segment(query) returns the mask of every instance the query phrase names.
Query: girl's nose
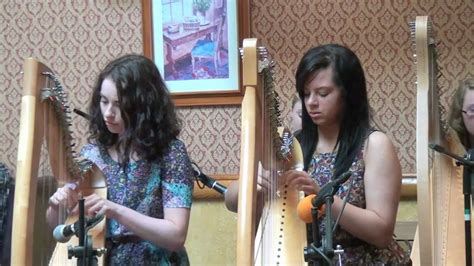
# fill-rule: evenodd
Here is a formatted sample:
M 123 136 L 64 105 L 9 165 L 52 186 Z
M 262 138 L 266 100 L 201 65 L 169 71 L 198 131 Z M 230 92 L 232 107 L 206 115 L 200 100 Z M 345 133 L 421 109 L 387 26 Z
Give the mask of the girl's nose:
M 113 118 L 115 115 L 115 111 L 113 106 L 112 105 L 108 105 L 105 110 L 104 116 L 106 117 Z
M 312 93 L 312 94 L 309 95 L 307 99 L 307 104 L 312 105 L 318 105 L 319 102 L 318 99 L 317 95 Z

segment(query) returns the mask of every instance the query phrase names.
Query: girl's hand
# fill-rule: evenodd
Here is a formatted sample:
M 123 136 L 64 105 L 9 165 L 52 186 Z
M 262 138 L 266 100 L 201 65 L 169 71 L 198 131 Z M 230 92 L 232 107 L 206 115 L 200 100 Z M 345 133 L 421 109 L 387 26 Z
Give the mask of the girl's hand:
M 263 168 L 263 166 L 259 164 L 258 170 L 257 183 L 257 191 L 263 191 L 265 194 L 271 187 L 271 181 L 272 172 Z
M 78 192 L 75 190 L 75 186 L 73 185 L 66 184 L 66 185 L 62 187 L 57 189 L 57 190 L 49 199 L 49 205 L 52 209 L 57 211 L 61 205 L 67 207 L 69 210 L 76 206 L 77 202 L 78 202 L 79 196 Z
M 90 217 L 98 215 L 104 215 L 108 217 L 113 219 L 118 212 L 119 205 L 108 200 L 103 198 L 96 194 L 92 194 L 84 198 L 85 200 L 84 205 L 85 215 Z M 74 214 L 78 214 L 80 209 L 76 206 L 73 211 Z
M 282 176 L 280 176 L 281 182 L 285 182 L 291 188 L 295 188 L 296 190 L 305 192 L 305 194 L 316 194 L 318 193 L 320 189 L 319 185 L 317 185 L 309 175 L 309 174 L 303 171 L 294 170 L 291 170 L 284 172 Z

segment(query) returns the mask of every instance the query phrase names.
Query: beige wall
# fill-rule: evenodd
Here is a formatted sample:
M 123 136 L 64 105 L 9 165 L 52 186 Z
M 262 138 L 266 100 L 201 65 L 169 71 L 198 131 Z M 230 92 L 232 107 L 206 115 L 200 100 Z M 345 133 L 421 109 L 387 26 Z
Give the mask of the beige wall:
M 251 35 L 260 38 L 276 61 L 276 86 L 283 101 L 287 103 L 294 90 L 294 74 L 298 60 L 305 50 L 315 45 L 332 42 L 342 43 L 353 49 L 359 56 L 366 71 L 370 98 L 376 117 L 376 125 L 392 137 L 398 150 L 404 173 L 415 173 L 415 84 L 416 80 L 408 22 L 413 21 L 416 15 L 430 15 L 433 21 L 441 53 L 439 60 L 442 75 L 439 80 L 441 91 L 441 106 L 446 109 L 458 81 L 468 76 L 474 76 L 474 2 L 462 0 L 412 1 L 317 1 L 309 0 L 287 1 L 274 1 L 252 0 L 251 5 Z M 142 36 L 141 3 L 137 1 L 84 1 L 80 4 L 76 1 L 30 0 L 23 1 L 7 0 L 0 3 L 0 103 L 0 160 L 11 169 L 15 168 L 20 108 L 22 63 L 25 58 L 30 56 L 38 58 L 56 71 L 69 94 L 70 107 L 84 109 L 88 102 L 91 88 L 98 72 L 110 60 L 126 53 L 143 53 Z M 206 107 L 180 108 L 179 113 L 183 120 L 184 129 L 181 137 L 187 145 L 191 158 L 199 164 L 205 173 L 238 173 L 240 148 L 240 110 L 238 106 L 223 107 Z M 222 217 L 232 216 L 214 202 L 208 206 L 198 202 L 192 216 L 199 216 L 197 211 L 205 206 L 212 209 L 216 220 L 211 215 L 207 215 L 207 221 L 192 220 L 189 242 L 201 236 L 194 226 L 206 227 L 207 223 L 227 223 Z M 79 145 L 84 143 L 87 127 L 85 119 L 74 117 L 73 122 L 74 135 Z M 284 116 L 289 112 L 289 106 L 282 104 Z M 190 250 L 190 254 L 195 257 L 197 250 Z M 231 248 L 219 242 L 219 247 Z M 229 238 L 227 243 L 232 243 L 233 239 Z
M 218 200 L 197 200 L 193 202 L 191 213 L 190 227 L 186 242 L 186 246 L 190 260 L 191 265 L 217 265 L 221 266 L 228 265 L 235 265 L 236 257 L 236 242 L 237 214 L 227 211 L 222 201 Z

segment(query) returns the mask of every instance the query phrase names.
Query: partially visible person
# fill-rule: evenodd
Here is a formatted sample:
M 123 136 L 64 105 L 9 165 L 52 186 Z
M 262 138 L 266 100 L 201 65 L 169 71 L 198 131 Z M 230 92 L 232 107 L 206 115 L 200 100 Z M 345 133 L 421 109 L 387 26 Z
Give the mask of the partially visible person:
M 467 149 L 474 148 L 474 78 L 468 78 L 467 80 L 461 81 L 454 95 L 450 109 L 448 122 L 450 126 L 456 133 L 462 145 Z
M 0 265 L 10 265 L 11 242 L 12 224 L 13 212 L 14 190 L 14 180 L 11 175 L 9 170 L 4 164 L 0 162 L 0 229 Z
M 190 265 L 184 245 L 189 223 L 193 184 L 193 170 L 184 143 L 177 139 L 180 129 L 173 102 L 166 86 L 155 64 L 147 58 L 139 55 L 126 55 L 110 62 L 100 74 L 93 92 L 89 113 L 91 117 L 89 144 L 85 145 L 81 152 L 82 156 L 96 164 L 106 177 L 108 193 L 107 199 L 94 194 L 85 197 L 85 212 L 86 216 L 105 215 L 107 219 L 106 239 L 108 248 L 107 257 L 107 265 Z M 79 192 L 70 186 L 64 186 L 50 197 L 47 218 L 49 225 L 53 227 L 57 224 L 61 206 L 67 206 L 73 213 L 78 214 L 77 200 Z
M 289 114 L 289 130 L 294 134 L 301 130 L 301 120 L 302 104 L 298 94 L 294 94 L 291 100 L 291 110 Z M 269 178 L 272 173 L 268 170 L 264 169 L 261 163 L 258 164 L 258 178 L 257 183 L 258 183 L 257 206 L 263 206 L 263 199 L 264 195 L 262 189 L 265 189 L 265 187 L 269 187 Z M 237 212 L 238 198 L 238 181 L 234 181 L 229 184 L 227 191 L 225 195 L 225 204 L 228 210 L 235 212 Z M 257 210 L 258 213 L 261 210 Z M 259 215 L 256 216 L 259 217 Z
M 271 173 L 269 170 L 265 170 L 259 161 L 257 168 L 257 189 L 256 210 L 257 224 L 261 215 L 265 198 L 267 193 L 270 186 Z M 239 184 L 239 180 L 234 181 L 230 182 L 224 195 L 224 202 L 226 207 L 229 211 L 236 212 L 238 211 L 238 204 Z
M 305 166 L 305 171 L 291 170 L 284 173 L 280 178 L 290 186 L 308 194 L 318 194 L 322 186 L 349 170 L 352 174 L 351 178 L 342 185 L 335 195 L 331 211 L 334 219 L 342 212 L 337 228 L 334 232 L 333 243 L 343 245 L 342 265 L 398 265 L 409 264 L 409 257 L 397 243 L 393 237 L 401 186 L 401 167 L 394 147 L 387 135 L 371 127 L 370 122 L 370 110 L 367 93 L 365 75 L 358 57 L 348 48 L 335 44 L 317 46 L 307 51 L 299 63 L 296 73 L 296 88 L 300 98 L 304 99 L 302 115 L 302 130 L 297 136 L 303 151 Z M 319 231 L 322 237 L 325 232 L 325 223 L 320 223 Z M 337 255 L 332 262 L 337 264 Z M 342 203 L 347 197 L 347 204 Z
M 302 119 L 302 105 L 301 100 L 298 95 L 299 94 L 294 94 L 291 101 L 291 105 L 290 120 L 289 119 L 290 125 L 290 130 L 292 133 L 296 133 L 297 131 L 301 130 L 302 126 L 301 117 Z
M 235 181 L 230 182 L 224 195 L 224 202 L 227 209 L 232 212 L 237 212 L 238 210 L 238 199 L 239 185 L 239 181 L 237 180 L 233 180 Z

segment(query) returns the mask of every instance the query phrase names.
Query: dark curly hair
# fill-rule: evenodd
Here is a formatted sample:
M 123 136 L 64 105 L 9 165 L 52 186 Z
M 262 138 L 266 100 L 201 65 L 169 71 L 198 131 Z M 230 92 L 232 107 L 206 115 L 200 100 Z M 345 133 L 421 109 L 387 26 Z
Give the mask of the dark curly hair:
M 91 116 L 90 125 L 90 135 L 89 139 L 106 148 L 115 146 L 119 154 L 119 162 L 123 165 L 129 162 L 132 153 L 136 153 L 141 159 L 151 161 L 161 157 L 169 146 L 170 142 L 179 135 L 181 128 L 170 94 L 155 64 L 149 59 L 140 55 L 126 55 L 110 62 L 100 74 L 94 88 L 89 111 Z M 120 135 L 111 133 L 106 127 L 100 107 L 101 89 L 102 84 L 105 79 L 110 79 L 116 85 L 120 109 L 125 128 L 124 133 Z
M 337 140 L 338 148 L 334 167 L 335 171 L 334 176 L 336 177 L 349 169 L 353 161 L 370 130 L 370 107 L 368 101 L 365 76 L 363 69 L 357 56 L 349 49 L 343 46 L 335 44 L 328 44 L 312 48 L 307 51 L 299 63 L 296 74 L 296 89 L 303 104 L 304 102 L 304 89 L 309 79 L 314 73 L 331 67 L 333 71 L 333 81 L 342 91 L 343 102 L 344 102 L 342 119 L 340 124 L 339 135 Z M 303 148 L 305 167 L 307 170 L 318 141 L 317 125 L 312 122 L 304 103 L 302 106 L 302 129 L 298 137 Z

